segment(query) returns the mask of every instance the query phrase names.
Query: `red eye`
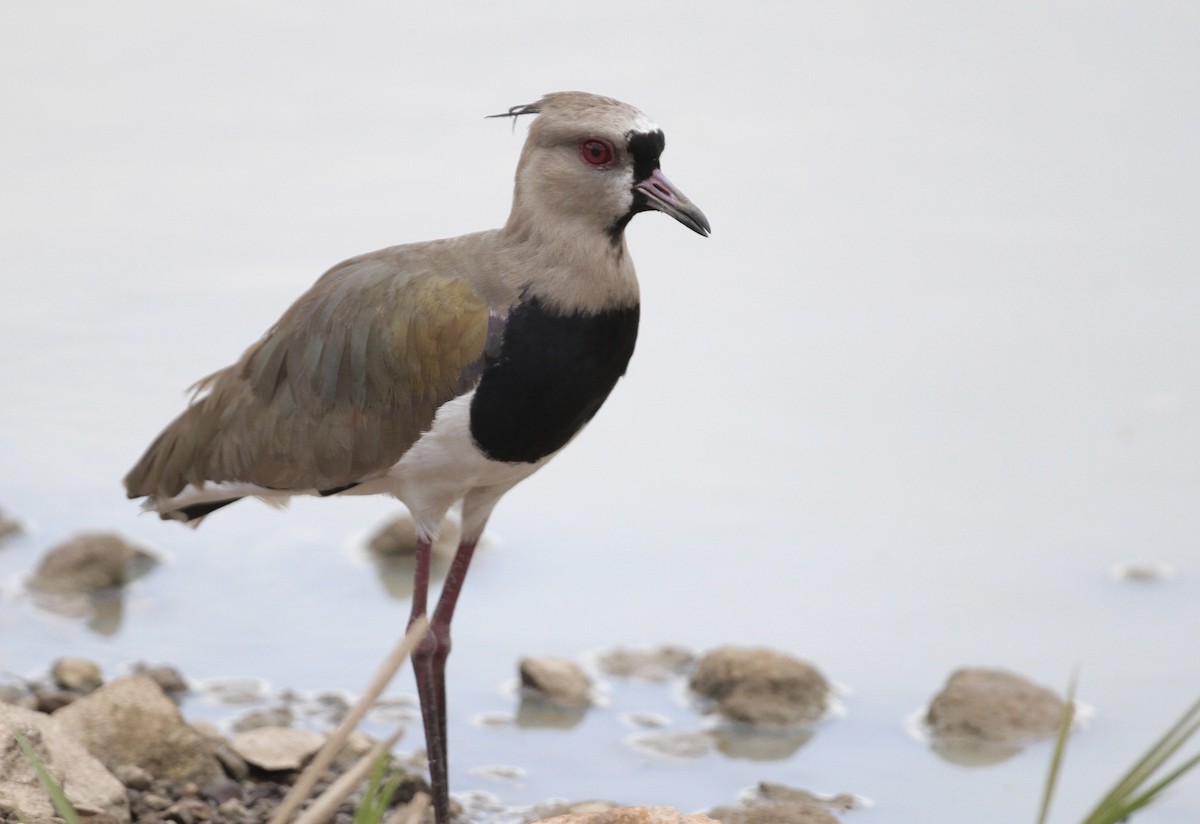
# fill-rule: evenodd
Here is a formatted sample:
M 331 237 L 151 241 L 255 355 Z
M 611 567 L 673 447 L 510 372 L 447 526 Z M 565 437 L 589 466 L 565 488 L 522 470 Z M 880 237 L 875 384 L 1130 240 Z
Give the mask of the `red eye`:
M 614 151 L 612 146 L 608 141 L 597 138 L 590 138 L 582 141 L 579 145 L 580 156 L 590 166 L 601 167 L 609 165 L 614 160 Z

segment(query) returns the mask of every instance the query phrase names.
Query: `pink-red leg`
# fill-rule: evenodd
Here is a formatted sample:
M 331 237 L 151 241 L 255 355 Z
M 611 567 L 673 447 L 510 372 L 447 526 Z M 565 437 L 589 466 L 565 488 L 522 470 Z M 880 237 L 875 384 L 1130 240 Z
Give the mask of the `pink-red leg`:
M 414 653 L 413 661 L 424 726 L 436 824 L 449 824 L 448 743 L 446 717 L 445 664 L 451 648 L 450 626 L 459 595 L 475 549 L 475 543 L 463 543 L 459 547 L 449 569 L 425 638 Z M 426 613 L 431 549 L 429 542 L 418 541 L 412 611 L 410 623 Z

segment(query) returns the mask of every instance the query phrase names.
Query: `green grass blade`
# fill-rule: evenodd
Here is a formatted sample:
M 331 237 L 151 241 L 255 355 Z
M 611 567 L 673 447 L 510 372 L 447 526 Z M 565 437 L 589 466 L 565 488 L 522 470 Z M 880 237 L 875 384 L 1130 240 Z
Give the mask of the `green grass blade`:
M 368 787 L 353 817 L 353 824 L 380 824 L 390 804 L 402 777 L 400 773 L 396 772 L 386 778 L 390 755 L 384 751 L 375 762 L 368 783 Z
M 1036 824 L 1045 824 L 1059 777 L 1063 758 L 1076 710 L 1075 697 L 1078 674 L 1076 671 L 1072 676 L 1068 689 L 1061 723 L 1059 727 L 1050 765 L 1048 771 L 1038 816 Z
M 1142 794 L 1128 802 L 1122 811 L 1123 815 L 1127 817 L 1133 812 L 1151 803 L 1162 791 L 1179 778 L 1200 763 L 1200 754 L 1197 754 L 1146 790 Z
M 81 824 L 80 817 L 60 786 L 50 774 L 30 743 L 20 731 L 10 725 L 10 731 L 14 738 L 33 767 L 39 782 L 47 793 L 58 815 L 68 824 Z
M 1084 820 L 1084 824 L 1114 824 L 1125 819 L 1135 810 L 1147 805 L 1164 789 L 1200 762 L 1200 757 L 1193 758 L 1148 789 L 1138 792 L 1154 773 L 1200 729 L 1200 700 L 1197 700 L 1172 727 L 1153 744 L 1143 757 L 1130 768 Z

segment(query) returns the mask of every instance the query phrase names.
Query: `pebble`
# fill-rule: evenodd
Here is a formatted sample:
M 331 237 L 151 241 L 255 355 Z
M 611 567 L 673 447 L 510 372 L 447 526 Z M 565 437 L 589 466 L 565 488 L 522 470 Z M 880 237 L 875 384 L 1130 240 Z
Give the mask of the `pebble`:
M 690 651 L 680 646 L 664 645 L 657 648 L 648 650 L 623 648 L 616 648 L 602 652 L 596 657 L 596 662 L 601 671 L 612 677 L 635 679 L 659 683 L 667 681 L 683 672 L 695 662 L 695 655 Z
M 143 768 L 130 764 L 122 764 L 112 770 L 114 776 L 128 788 L 136 790 L 148 790 L 153 782 L 153 776 Z
M 565 658 L 547 656 L 521 658 L 519 665 L 519 674 L 523 686 L 532 690 L 548 702 L 561 707 L 587 707 L 591 702 L 590 695 L 591 681 L 579 665 Z
M 55 684 L 62 689 L 83 694 L 90 693 L 104 684 L 104 680 L 99 666 L 91 660 L 78 657 L 62 657 L 55 661 L 51 669 L 51 676 Z

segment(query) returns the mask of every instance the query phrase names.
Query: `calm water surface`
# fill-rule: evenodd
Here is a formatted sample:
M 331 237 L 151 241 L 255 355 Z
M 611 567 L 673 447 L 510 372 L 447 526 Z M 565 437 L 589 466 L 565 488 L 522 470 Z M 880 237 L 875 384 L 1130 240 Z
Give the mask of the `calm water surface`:
M 761 779 L 873 799 L 847 821 L 1032 821 L 1048 746 L 983 768 L 950 764 L 906 733 L 904 723 L 960 664 L 1003 666 L 1059 688 L 1077 665 L 1095 717 L 1073 744 L 1057 813 L 1071 821 L 1200 691 L 1200 322 L 1200 220 L 1198 12 L 1190 7 L 946 9 L 855 4 L 743 7 L 678 2 L 609 10 L 521 3 L 411 12 L 383 2 L 335 12 L 317 4 L 8 6 L 0 15 L 0 209 L 0 506 L 30 524 L 29 534 L 0 547 L 0 669 L 29 676 L 65 653 L 96 658 L 112 676 L 136 660 L 172 662 L 193 680 L 252 675 L 275 689 L 358 691 L 402 628 L 409 608 L 362 550 L 366 536 L 398 510 L 387 500 L 299 501 L 284 513 L 250 502 L 223 511 L 194 532 L 137 515 L 118 481 L 161 426 L 181 409 L 188 383 L 232 361 L 331 263 L 367 249 L 496 226 L 505 218 L 523 129 L 481 117 L 562 87 L 609 93 L 645 108 L 669 134 L 663 170 L 705 209 L 715 228 L 707 241 L 654 214 L 635 220 L 629 238 L 644 284 L 643 332 L 631 370 L 594 423 L 561 458 L 509 495 L 497 511 L 461 604 L 450 668 L 453 786 L 523 805 L 554 796 L 708 808 Z M 510 686 L 521 654 L 585 655 L 602 647 L 670 642 L 703 651 L 724 643 L 768 646 L 808 658 L 844 687 L 843 710 L 802 746 L 770 761 L 721 752 L 675 761 L 630 748 L 626 712 L 659 712 L 674 732 L 703 725 L 676 688 L 607 681 L 607 702 L 571 728 L 479 726 L 477 718 L 517 712 Z M 20 588 L 42 551 L 76 532 L 113 529 L 161 554 L 164 563 L 91 622 L 40 611 Z M 1200 782 L 1192 780 L 1145 820 L 1192 822 L 1200 812 Z M 1121 561 L 1170 564 L 1168 580 L 1133 585 L 1110 574 Z M 192 700 L 191 717 L 227 718 L 233 711 Z M 495 765 L 521 767 L 518 778 L 496 778 Z

